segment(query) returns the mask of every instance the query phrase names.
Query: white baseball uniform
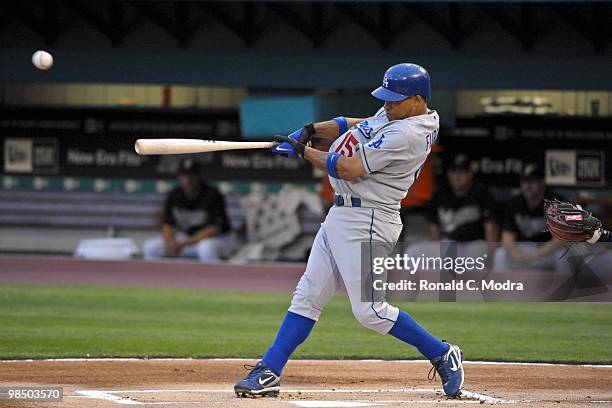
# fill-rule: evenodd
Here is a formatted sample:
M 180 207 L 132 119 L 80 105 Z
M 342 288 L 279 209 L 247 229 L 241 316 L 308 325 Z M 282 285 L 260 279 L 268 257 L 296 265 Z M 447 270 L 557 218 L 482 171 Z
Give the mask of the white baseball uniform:
M 362 297 L 361 254 L 362 244 L 384 242 L 390 248 L 395 245 L 403 228 L 399 214 L 400 203 L 415 180 L 437 138 L 439 129 L 439 116 L 434 110 L 426 114 L 399 120 L 389 121 L 382 107 L 375 115 L 352 127 L 335 141 L 330 148 L 330 152 L 337 152 L 345 156 L 360 155 L 367 172 L 364 176 L 349 181 L 330 177 L 331 184 L 338 196 L 342 197 L 330 210 L 314 241 L 306 269 L 297 286 L 289 311 L 316 320 L 324 307 L 344 283 L 351 303 L 353 313 L 360 323 L 380 333 L 387 333 L 396 321 L 400 310 L 383 300 L 365 302 Z

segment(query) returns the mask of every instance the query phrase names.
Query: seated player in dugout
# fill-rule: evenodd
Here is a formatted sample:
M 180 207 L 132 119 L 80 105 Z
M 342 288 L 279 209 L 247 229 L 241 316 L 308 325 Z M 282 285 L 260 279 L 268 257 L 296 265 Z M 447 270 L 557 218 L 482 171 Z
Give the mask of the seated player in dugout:
M 203 178 L 201 165 L 192 159 L 185 159 L 179 164 L 178 177 L 179 185 L 168 193 L 164 204 L 162 217 L 161 236 L 150 239 L 145 242 L 143 250 L 144 258 L 148 260 L 170 257 L 196 258 L 202 261 L 212 261 L 217 260 L 228 251 L 231 245 L 230 227 L 226 211 L 224 197 L 216 188 L 206 183 Z
M 529 163 L 524 166 L 520 180 L 520 193 L 511 198 L 506 205 L 502 229 L 501 246 L 496 250 L 494 260 L 494 271 L 505 271 L 517 269 L 531 269 L 548 270 L 559 269 L 564 262 L 561 258 L 565 250 L 562 242 L 551 236 L 545 225 L 544 210 L 545 199 L 559 198 L 545 186 L 543 169 L 537 163 Z
M 431 241 L 417 243 L 408 247 L 407 254 L 412 257 L 424 256 L 428 257 L 449 256 L 474 257 L 492 256 L 498 240 L 499 228 L 494 219 L 495 215 L 495 204 L 493 196 L 485 185 L 475 180 L 468 156 L 460 152 L 449 159 L 447 164 L 446 177 L 447 182 L 439 187 L 435 192 L 428 206 L 427 217 L 429 224 L 429 237 Z M 458 245 L 448 246 L 448 242 Z

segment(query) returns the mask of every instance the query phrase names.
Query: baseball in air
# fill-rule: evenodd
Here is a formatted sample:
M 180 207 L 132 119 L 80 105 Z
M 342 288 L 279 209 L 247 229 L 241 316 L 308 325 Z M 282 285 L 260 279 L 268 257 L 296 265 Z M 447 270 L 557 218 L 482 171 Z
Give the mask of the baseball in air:
M 33 54 L 32 58 L 32 62 L 37 69 L 43 70 L 47 70 L 51 68 L 53 64 L 53 56 L 47 52 L 42 50 L 38 50 Z

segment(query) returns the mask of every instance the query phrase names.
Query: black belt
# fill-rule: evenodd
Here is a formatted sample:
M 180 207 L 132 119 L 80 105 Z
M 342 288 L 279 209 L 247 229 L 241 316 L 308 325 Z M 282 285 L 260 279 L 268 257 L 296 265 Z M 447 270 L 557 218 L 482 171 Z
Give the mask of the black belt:
M 345 206 L 345 201 L 344 197 L 339 195 L 335 195 L 333 201 L 336 206 Z M 351 195 L 350 199 L 351 203 L 350 207 L 361 207 L 361 199 L 358 197 L 352 197 Z

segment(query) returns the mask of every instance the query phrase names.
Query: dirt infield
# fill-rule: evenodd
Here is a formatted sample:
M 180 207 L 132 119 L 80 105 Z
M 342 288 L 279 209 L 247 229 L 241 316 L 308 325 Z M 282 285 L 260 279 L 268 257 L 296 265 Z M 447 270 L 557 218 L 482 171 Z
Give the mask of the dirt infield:
M 289 363 L 283 375 L 281 396 L 277 398 L 237 399 L 232 392 L 233 382 L 246 374 L 242 364 L 255 362 L 250 360 L 126 360 L 27 361 L 0 362 L 0 386 L 30 385 L 63 386 L 65 395 L 62 403 L 0 403 L 4 407 L 79 407 L 110 408 L 125 405 L 152 405 L 164 407 L 191 407 L 195 406 L 216 407 L 353 407 L 366 406 L 405 407 L 438 405 L 449 406 L 468 404 L 507 404 L 518 407 L 535 406 L 573 407 L 582 406 L 612 406 L 612 366 L 581 366 L 525 364 L 466 363 L 465 396 L 460 399 L 446 399 L 441 392 L 439 381 L 429 382 L 426 377 L 430 366 L 427 362 L 393 361 L 293 361 Z

